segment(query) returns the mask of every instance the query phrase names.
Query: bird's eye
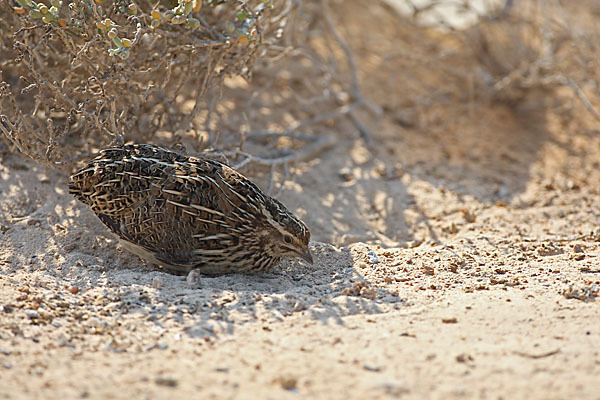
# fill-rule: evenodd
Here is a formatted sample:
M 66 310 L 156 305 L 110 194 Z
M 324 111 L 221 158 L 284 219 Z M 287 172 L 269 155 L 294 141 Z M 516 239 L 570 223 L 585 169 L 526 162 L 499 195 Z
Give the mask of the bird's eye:
M 284 241 L 289 244 L 291 244 L 292 240 L 292 238 L 290 236 L 286 235 L 284 237 Z

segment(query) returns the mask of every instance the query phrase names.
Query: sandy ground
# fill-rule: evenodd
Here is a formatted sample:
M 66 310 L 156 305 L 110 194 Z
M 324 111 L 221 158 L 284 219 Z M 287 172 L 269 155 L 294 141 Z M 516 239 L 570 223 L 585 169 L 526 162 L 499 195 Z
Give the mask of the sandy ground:
M 350 125 L 340 122 L 332 126 L 341 139 L 318 158 L 295 167 L 279 198 L 302 218 L 312 230 L 315 266 L 287 261 L 270 273 L 257 276 L 220 276 L 194 282 L 153 269 L 125 251 L 88 209 L 68 195 L 66 176 L 5 152 L 0 159 L 0 398 L 287 398 L 358 399 L 371 398 L 600 399 L 600 290 L 599 241 L 600 136 L 593 130 L 551 111 L 523 112 L 500 104 L 478 105 L 468 110 L 445 106 L 429 110 L 412 106 L 393 86 L 407 75 L 392 61 L 376 57 L 388 51 L 376 35 L 366 39 L 347 28 L 352 48 L 366 55 L 359 60 L 364 91 L 385 110 L 383 118 L 362 114 L 378 146 L 371 154 Z M 387 21 L 375 6 L 372 15 L 353 15 L 361 29 Z M 266 177 L 254 177 L 264 187 Z

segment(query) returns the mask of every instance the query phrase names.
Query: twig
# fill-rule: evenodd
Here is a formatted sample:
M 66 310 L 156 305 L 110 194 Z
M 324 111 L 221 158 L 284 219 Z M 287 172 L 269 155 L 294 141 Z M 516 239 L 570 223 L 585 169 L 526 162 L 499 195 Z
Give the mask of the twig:
M 86 42 L 76 54 L 76 55 L 71 62 L 71 65 L 77 64 L 76 63 L 83 54 L 83 53 L 87 51 L 91 44 L 95 42 L 100 39 L 99 35 L 98 35 L 94 37 L 88 42 Z
M 18 130 L 16 126 L 12 123 L 6 115 L 0 115 L 0 130 L 9 141 L 11 143 L 21 152 L 26 155 L 37 161 L 48 165 L 47 161 L 45 160 L 37 154 L 31 151 L 30 147 L 25 143 L 20 138 L 17 134 Z
M 314 141 L 301 149 L 280 157 L 275 157 L 271 158 L 258 156 L 239 150 L 235 150 L 219 152 L 213 152 L 205 153 L 204 156 L 215 157 L 220 157 L 224 156 L 229 158 L 240 157 L 244 157 L 244 160 L 235 167 L 236 169 L 250 162 L 254 162 L 262 165 L 269 166 L 292 162 L 302 161 L 313 157 L 335 143 L 334 137 L 329 135 L 317 136 Z
M 558 349 L 544 353 L 538 354 L 530 354 L 523 352 L 515 351 L 514 353 L 517 355 L 528 358 L 535 359 L 539 359 L 555 355 L 559 353 L 560 352 L 560 348 L 558 348 Z
M 373 141 L 372 136 L 361 121 L 351 112 L 348 115 L 348 116 L 359 132 L 360 135 L 369 149 L 374 149 L 374 145 Z
M 594 116 L 596 120 L 600 121 L 600 114 L 596 110 L 588 99 L 585 94 L 579 86 L 570 78 L 566 76 L 566 82 L 568 86 L 570 86 L 581 100 L 588 111 Z
M 314 141 L 316 136 L 299 133 L 293 132 L 274 132 L 258 130 L 251 130 L 247 132 L 246 138 L 251 139 L 261 138 L 265 137 L 274 138 L 288 137 L 293 139 L 305 141 Z
M 208 30 L 212 36 L 217 38 L 222 41 L 226 41 L 226 37 L 224 36 L 220 33 L 216 31 L 199 15 L 195 16 L 200 22 L 204 28 Z
M 376 117 L 381 117 L 383 113 L 382 108 L 363 96 L 361 89 L 360 88 L 356 63 L 351 49 L 338 33 L 331 19 L 328 7 L 328 0 L 322 0 L 323 10 L 323 14 L 327 27 L 335 40 L 344 52 L 351 72 L 352 80 L 352 91 L 354 96 L 360 103 L 365 105 Z
M 355 100 L 361 105 L 363 105 L 379 119 L 383 114 L 382 108 L 371 101 L 364 96 L 360 88 L 358 74 L 358 69 L 352 52 L 349 46 L 342 38 L 337 31 L 329 13 L 327 0 L 322 0 L 323 16 L 329 31 L 344 53 L 346 57 L 351 74 L 352 84 L 352 93 Z M 349 111 L 347 114 L 353 124 L 359 132 L 360 136 L 365 142 L 369 149 L 373 149 L 373 141 L 371 133 L 354 113 Z M 340 100 L 336 100 L 339 104 Z
M 281 165 L 283 166 L 284 175 L 281 181 L 281 183 L 276 194 L 272 197 L 278 198 L 281 194 L 285 185 L 285 183 L 289 178 L 289 170 L 287 166 L 287 162 L 285 162 Z
M 134 46 L 137 44 L 141 36 L 143 31 L 142 24 L 140 23 L 138 18 L 137 17 L 135 18 L 136 22 L 136 32 L 134 38 L 131 45 Z
M 272 192 L 274 185 L 274 176 L 276 165 L 277 164 L 272 164 L 270 168 L 270 177 L 269 184 L 267 190 L 267 194 L 271 196 Z
M 360 104 L 356 102 L 339 107 L 335 110 L 317 115 L 313 117 L 304 120 L 298 121 L 290 126 L 287 131 L 288 132 L 295 131 L 304 126 L 311 125 L 323 121 L 334 119 L 348 114 L 355 108 Z

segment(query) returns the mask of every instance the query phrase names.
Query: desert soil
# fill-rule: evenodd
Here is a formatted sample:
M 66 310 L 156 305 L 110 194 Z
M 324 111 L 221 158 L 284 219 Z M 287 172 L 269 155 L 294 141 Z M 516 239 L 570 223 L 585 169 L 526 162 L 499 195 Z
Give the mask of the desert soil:
M 369 12 L 349 12 L 338 16 L 357 58 L 364 92 L 385 111 L 381 117 L 365 111 L 359 114 L 374 136 L 374 150 L 368 150 L 351 123 L 334 120 L 329 128 L 337 137 L 336 144 L 314 159 L 294 166 L 279 198 L 305 221 L 312 231 L 315 265 L 290 260 L 265 275 L 205 277 L 193 282 L 158 270 L 125 251 L 88 209 L 67 194 L 67 176 L 5 151 L 0 160 L 0 398 L 287 398 L 356 399 L 373 398 L 600 399 L 600 233 L 599 229 L 600 135 L 585 125 L 586 112 L 579 114 L 577 122 L 548 107 L 517 109 L 501 103 L 481 102 L 465 107 L 446 105 L 431 108 L 408 98 L 405 67 L 389 57 L 399 23 L 389 10 L 375 5 Z M 264 188 L 269 177 L 258 174 L 252 177 Z

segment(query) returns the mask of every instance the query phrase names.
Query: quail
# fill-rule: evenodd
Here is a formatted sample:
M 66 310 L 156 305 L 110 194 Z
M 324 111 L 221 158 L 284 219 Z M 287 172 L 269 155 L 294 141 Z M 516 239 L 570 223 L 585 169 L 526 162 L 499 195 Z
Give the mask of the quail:
M 157 146 L 145 144 L 134 144 L 103 150 L 83 168 L 70 177 L 69 193 L 88 206 L 109 229 L 119 237 L 124 247 L 149 262 L 163 267 L 175 273 L 186 273 L 195 269 L 204 274 L 250 273 L 268 270 L 287 257 L 299 257 L 312 264 L 313 260 L 309 249 L 310 233 L 305 224 L 291 213 L 282 203 L 266 194 L 242 174 L 216 160 L 186 156 Z

